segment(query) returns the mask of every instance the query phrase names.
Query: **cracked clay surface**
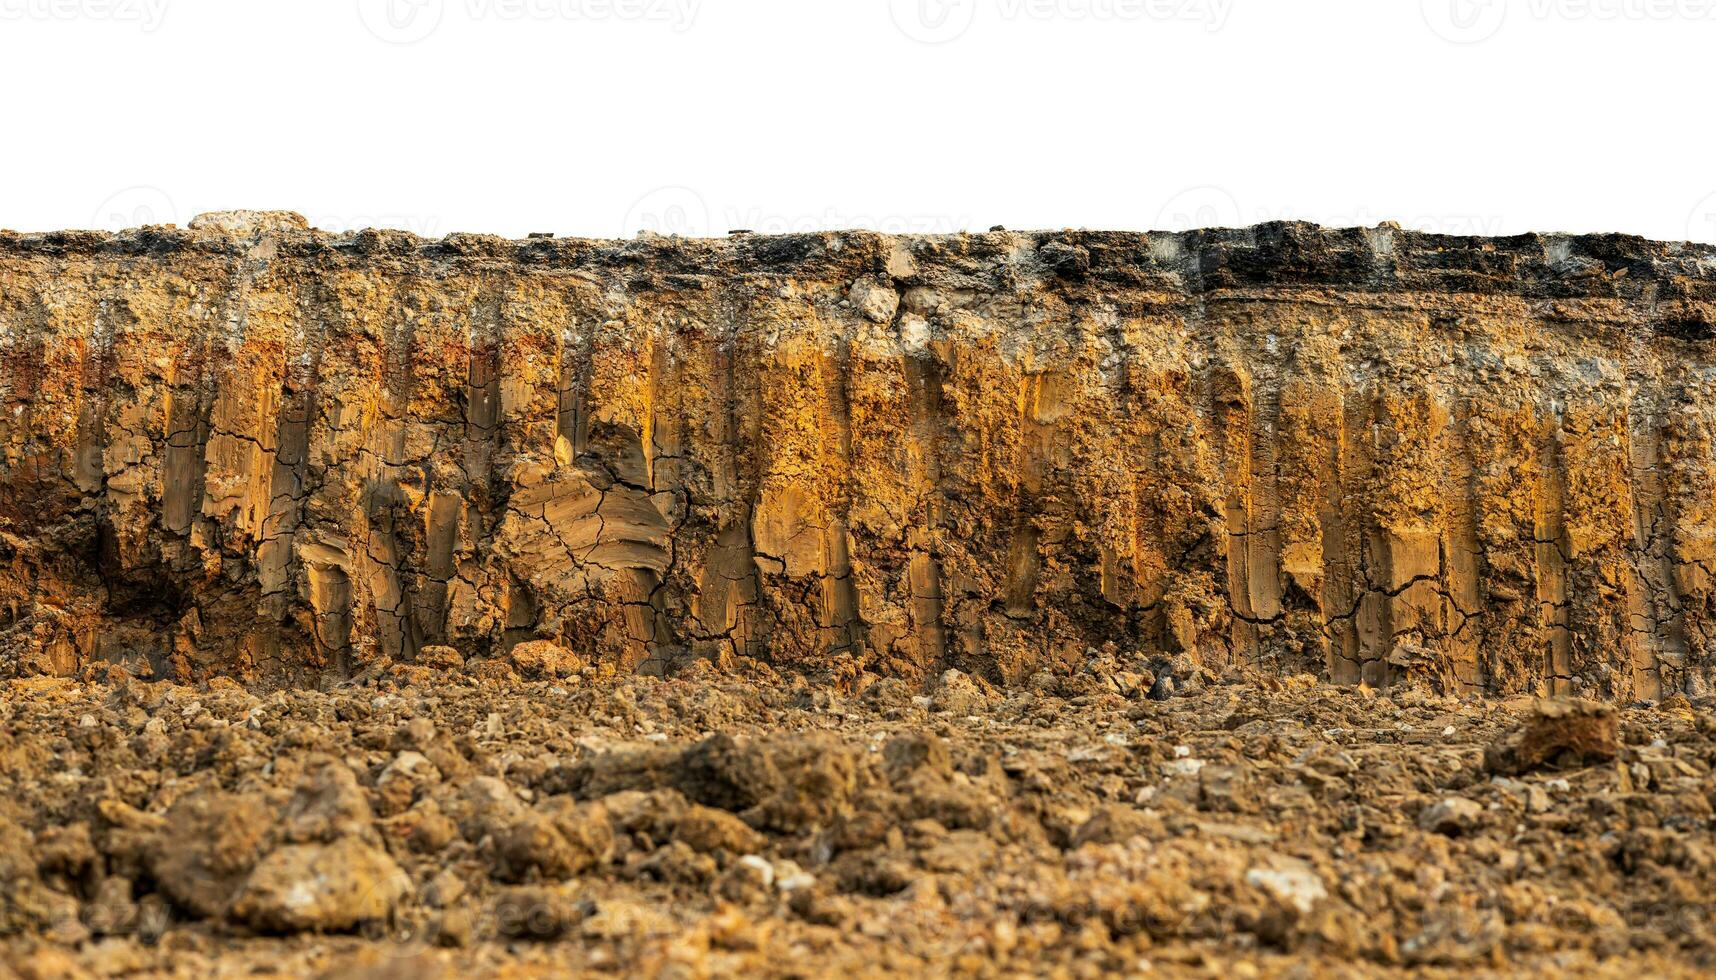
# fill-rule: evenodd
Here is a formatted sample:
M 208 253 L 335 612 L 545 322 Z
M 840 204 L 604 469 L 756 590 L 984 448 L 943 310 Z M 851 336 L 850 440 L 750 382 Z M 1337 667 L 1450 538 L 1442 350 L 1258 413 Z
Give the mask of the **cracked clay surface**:
M 110 664 L 142 677 L 319 686 L 441 644 L 490 659 L 527 640 L 550 640 L 622 673 L 669 674 L 699 660 L 923 679 L 953 667 L 1002 685 L 1059 670 L 1107 641 L 1184 663 L 1384 686 L 1410 670 L 1435 674 L 1451 692 L 1576 694 L 1614 701 L 1709 693 L 1716 530 L 1716 399 L 1712 397 L 1713 254 L 1621 236 L 1466 238 L 1289 224 L 1182 234 L 1067 232 L 892 237 L 864 232 L 621 242 L 309 231 L 289 213 L 238 212 L 121 233 L 0 234 L 0 558 L 12 572 L 0 586 L 0 666 L 15 676 L 63 675 Z

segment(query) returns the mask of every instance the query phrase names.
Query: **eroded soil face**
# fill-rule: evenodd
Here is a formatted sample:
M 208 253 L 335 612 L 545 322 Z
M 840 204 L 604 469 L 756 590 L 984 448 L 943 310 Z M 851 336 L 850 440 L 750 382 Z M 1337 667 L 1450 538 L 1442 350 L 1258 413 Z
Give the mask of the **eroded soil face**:
M 0 234 L 0 677 L 70 674 L 114 663 L 143 678 L 316 686 L 437 644 L 499 657 L 521 642 L 551 641 L 625 672 L 668 674 L 699 661 L 924 679 L 951 667 L 1015 687 L 1040 669 L 1063 673 L 1104 642 L 1200 662 L 1382 687 L 1416 673 L 1460 693 L 1569 693 L 1613 701 L 1710 694 L 1715 661 L 1716 285 L 1708 249 L 1611 235 L 1468 238 L 1291 224 L 1180 234 L 1048 232 L 896 237 L 863 232 L 627 242 L 311 231 L 295 216 L 250 213 L 120 233 Z
M 1182 671 L 1169 698 L 1147 666 L 1099 652 L 1062 678 L 1041 673 L 1008 694 L 956 673 L 921 688 L 890 679 L 722 677 L 698 668 L 671 679 L 602 679 L 595 669 L 543 681 L 475 679 L 465 668 L 386 667 L 330 692 L 251 693 L 226 680 L 200 686 L 44 678 L 7 684 L 0 708 L 0 961 L 19 976 L 138 975 L 524 976 L 607 971 L 674 976 L 872 974 L 1094 975 L 1114 971 L 1191 975 L 1365 975 L 1412 967 L 1452 976 L 1557 969 L 1619 976 L 1696 975 L 1716 967 L 1716 855 L 1710 834 L 1716 715 L 1682 697 L 1618 710 L 1582 702 L 1476 701 L 1401 687 L 1387 693 L 1250 674 Z

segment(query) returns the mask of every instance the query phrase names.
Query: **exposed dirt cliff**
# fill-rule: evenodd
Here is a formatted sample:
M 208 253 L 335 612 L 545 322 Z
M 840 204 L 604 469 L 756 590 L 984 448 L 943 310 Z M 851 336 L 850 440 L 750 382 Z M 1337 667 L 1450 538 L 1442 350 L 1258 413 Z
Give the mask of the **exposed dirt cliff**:
M 442 645 L 479 659 L 546 638 L 620 671 L 671 672 L 698 658 L 845 674 L 926 675 L 952 667 L 1008 683 L 1075 664 L 1090 649 L 1377 684 L 1414 671 L 1453 691 L 1573 691 L 1611 700 L 1708 693 L 1716 650 L 1716 342 L 1716 251 L 1617 236 L 1466 238 L 1289 224 L 1186 234 L 1064 232 L 902 237 L 863 233 L 626 242 L 311 231 L 290 215 L 233 213 L 174 228 L 0 236 L 0 670 L 64 675 L 103 662 L 182 681 L 224 673 L 262 682 L 321 683 Z

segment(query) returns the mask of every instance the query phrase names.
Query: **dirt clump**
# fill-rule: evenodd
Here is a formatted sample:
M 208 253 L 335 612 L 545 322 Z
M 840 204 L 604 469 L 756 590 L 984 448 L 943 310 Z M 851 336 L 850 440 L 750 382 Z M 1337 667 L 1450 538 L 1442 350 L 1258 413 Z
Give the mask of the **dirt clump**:
M 287 845 L 270 853 L 249 875 L 234 900 L 231 918 L 262 932 L 337 932 L 363 923 L 385 920 L 400 897 L 410 889 L 409 882 L 386 852 L 350 837 L 343 837 L 330 844 Z
M 1519 728 L 1486 750 L 1486 764 L 1490 771 L 1510 775 L 1558 765 L 1582 767 L 1614 759 L 1620 753 L 1619 716 L 1611 706 L 1576 698 L 1555 698 L 1535 701 Z

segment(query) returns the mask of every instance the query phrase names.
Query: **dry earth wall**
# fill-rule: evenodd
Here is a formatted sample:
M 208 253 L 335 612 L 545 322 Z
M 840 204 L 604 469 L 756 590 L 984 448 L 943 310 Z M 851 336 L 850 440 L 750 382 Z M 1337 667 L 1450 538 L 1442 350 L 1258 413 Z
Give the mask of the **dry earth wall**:
M 1617 700 L 1709 691 L 1716 614 L 1716 249 L 1607 235 L 1468 238 L 1290 224 L 1179 234 L 1052 232 L 897 237 L 863 232 L 623 242 L 309 231 L 287 214 L 238 212 L 121 233 L 0 234 L 0 675 L 69 672 L 107 661 L 145 675 L 319 684 L 435 644 L 486 657 L 527 639 L 551 639 L 622 671 L 673 671 L 697 658 L 805 670 L 911 676 L 955 667 L 1007 683 L 1074 664 L 1088 648 L 1377 684 L 1420 670 L 1467 691 L 1574 691 Z

